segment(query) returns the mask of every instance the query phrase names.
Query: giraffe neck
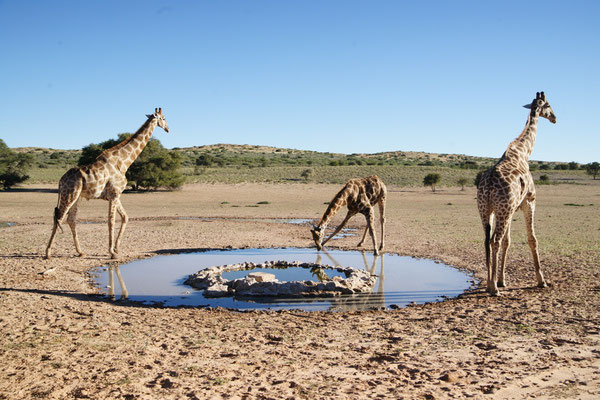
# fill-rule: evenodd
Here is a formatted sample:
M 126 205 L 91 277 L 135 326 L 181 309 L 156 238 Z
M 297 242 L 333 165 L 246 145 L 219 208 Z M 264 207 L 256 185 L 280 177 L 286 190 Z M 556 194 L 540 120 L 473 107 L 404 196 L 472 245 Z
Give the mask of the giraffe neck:
M 154 130 L 157 125 L 157 121 L 153 118 L 149 118 L 131 137 L 110 149 L 106 151 L 106 155 L 110 158 L 115 157 L 119 160 L 118 167 L 119 171 L 124 174 L 146 146 L 151 137 Z
M 322 229 L 325 229 L 328 225 L 330 221 L 335 215 L 341 207 L 345 205 L 347 200 L 347 196 L 346 187 L 337 194 L 330 203 L 317 226 Z
M 505 156 L 506 158 L 511 157 L 516 157 L 528 160 L 532 152 L 534 146 L 537 133 L 538 116 L 534 108 L 530 113 L 525 127 L 522 132 L 509 146 Z

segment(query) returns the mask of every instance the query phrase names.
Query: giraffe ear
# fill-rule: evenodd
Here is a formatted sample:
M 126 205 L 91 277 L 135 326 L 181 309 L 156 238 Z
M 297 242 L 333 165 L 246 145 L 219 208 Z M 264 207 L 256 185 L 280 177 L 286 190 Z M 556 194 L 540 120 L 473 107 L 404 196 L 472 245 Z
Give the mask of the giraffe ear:
M 154 115 L 150 114 L 148 114 L 146 115 L 148 119 L 149 119 L 154 117 Z
M 531 104 L 527 104 L 523 106 L 524 108 L 531 109 Z

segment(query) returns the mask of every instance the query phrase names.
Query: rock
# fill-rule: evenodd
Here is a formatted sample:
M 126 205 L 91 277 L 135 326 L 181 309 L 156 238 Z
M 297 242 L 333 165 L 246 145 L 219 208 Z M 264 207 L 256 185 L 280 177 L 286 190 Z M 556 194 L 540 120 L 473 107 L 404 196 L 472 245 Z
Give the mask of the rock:
M 224 297 L 229 295 L 229 287 L 225 285 L 218 283 L 217 283 L 205 289 L 203 293 L 205 297 Z
M 252 272 L 248 274 L 248 277 L 252 278 L 257 282 L 273 282 L 277 281 L 277 280 L 274 274 L 272 274 L 264 272 Z
M 461 378 L 461 376 L 456 372 L 451 371 L 441 376 L 440 379 L 445 382 L 450 383 L 454 383 L 458 382 Z

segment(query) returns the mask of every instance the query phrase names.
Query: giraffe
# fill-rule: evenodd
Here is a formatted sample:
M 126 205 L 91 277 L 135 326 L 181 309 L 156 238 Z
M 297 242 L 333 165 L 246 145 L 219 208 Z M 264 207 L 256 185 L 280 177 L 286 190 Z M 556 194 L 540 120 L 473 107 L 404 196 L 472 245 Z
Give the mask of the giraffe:
M 120 201 L 120 196 L 127 184 L 125 173 L 142 151 L 150 139 L 155 127 L 158 126 L 168 133 L 169 129 L 161 108 L 157 108 L 153 114 L 147 115 L 147 119 L 141 127 L 129 138 L 115 146 L 102 152 L 93 163 L 85 166 L 75 167 L 66 172 L 59 181 L 59 197 L 57 206 L 54 212 L 54 223 L 50 239 L 46 249 L 45 259 L 51 259 L 51 250 L 55 235 L 63 220 L 67 215 L 67 223 L 71 229 L 76 250 L 79 256 L 84 256 L 79 244 L 76 229 L 76 218 L 79 200 L 82 197 L 88 199 L 103 199 L 109 202 L 108 224 L 109 232 L 109 253 L 112 259 L 117 258 L 119 244 L 128 221 L 128 217 Z M 115 221 L 115 211 L 121 216 L 121 225 L 115 241 L 113 242 L 113 229 Z
M 532 176 L 529 169 L 528 160 L 534 146 L 536 137 L 538 120 L 540 116 L 547 119 L 552 123 L 556 123 L 556 117 L 543 92 L 538 92 L 535 99 L 524 107 L 530 110 L 527 122 L 520 136 L 510 143 L 506 151 L 497 163 L 483 174 L 478 186 L 477 198 L 478 208 L 485 234 L 486 267 L 488 271 L 487 290 L 492 296 L 499 296 L 498 287 L 506 287 L 505 272 L 506 255 L 510 244 L 510 229 L 513 215 L 518 208 L 523 211 L 526 223 L 529 246 L 531 250 L 537 278 L 538 286 L 542 288 L 547 286 L 541 270 L 538 249 L 538 243 L 534 229 L 534 220 L 536 193 Z M 498 261 L 498 253 L 500 249 L 500 258 Z
M 372 176 L 364 178 L 350 179 L 346 184 L 333 198 L 320 221 L 319 224 L 311 229 L 312 236 L 319 251 L 322 250 L 324 245 L 343 228 L 350 218 L 358 213 L 363 214 L 368 222 L 361 240 L 357 246 L 360 247 L 366 238 L 367 230 L 369 232 L 373 241 L 374 251 L 375 256 L 384 249 L 385 202 L 387 191 L 385 185 L 378 176 Z M 348 208 L 348 212 L 344 220 L 328 238 L 323 241 L 325 230 L 328 224 L 333 217 L 343 205 Z M 374 226 L 374 220 L 375 212 L 373 207 L 377 204 L 379 204 L 381 228 L 381 242 L 379 248 L 377 248 Z

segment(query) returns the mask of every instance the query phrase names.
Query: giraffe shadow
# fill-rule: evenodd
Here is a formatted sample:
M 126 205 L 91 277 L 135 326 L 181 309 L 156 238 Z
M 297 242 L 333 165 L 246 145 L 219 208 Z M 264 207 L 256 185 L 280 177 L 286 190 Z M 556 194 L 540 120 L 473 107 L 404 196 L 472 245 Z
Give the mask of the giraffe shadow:
M 121 307 L 144 308 L 173 308 L 162 305 L 160 297 L 154 302 L 151 297 L 145 296 L 144 302 L 126 299 L 125 298 L 115 299 L 101 293 L 82 293 L 73 291 L 63 290 L 26 289 L 0 287 L 0 295 L 4 292 L 11 293 L 23 293 L 37 295 L 41 296 L 42 300 L 49 296 L 57 296 L 71 299 L 83 302 L 89 302 L 110 304 Z M 203 308 L 206 306 L 191 306 L 181 305 L 176 308 Z
M 526 291 L 533 292 L 542 291 L 548 288 L 540 288 L 535 285 L 531 286 L 527 286 L 519 285 L 520 286 L 506 287 L 500 289 L 500 298 L 504 292 L 504 294 L 512 293 L 520 291 Z M 481 288 L 477 288 L 470 290 L 468 290 L 461 294 L 456 297 L 458 298 L 481 297 L 485 297 L 490 296 L 485 287 Z M 552 283 L 548 283 L 548 287 L 552 287 Z
M 200 253 L 215 250 L 234 250 L 229 246 L 224 248 L 183 248 L 161 249 L 152 251 L 149 253 L 160 255 L 185 254 L 186 253 Z
M 58 189 L 42 188 L 10 188 L 4 190 L 4 193 L 12 193 L 10 192 L 17 193 L 51 193 L 55 194 L 58 193 Z

